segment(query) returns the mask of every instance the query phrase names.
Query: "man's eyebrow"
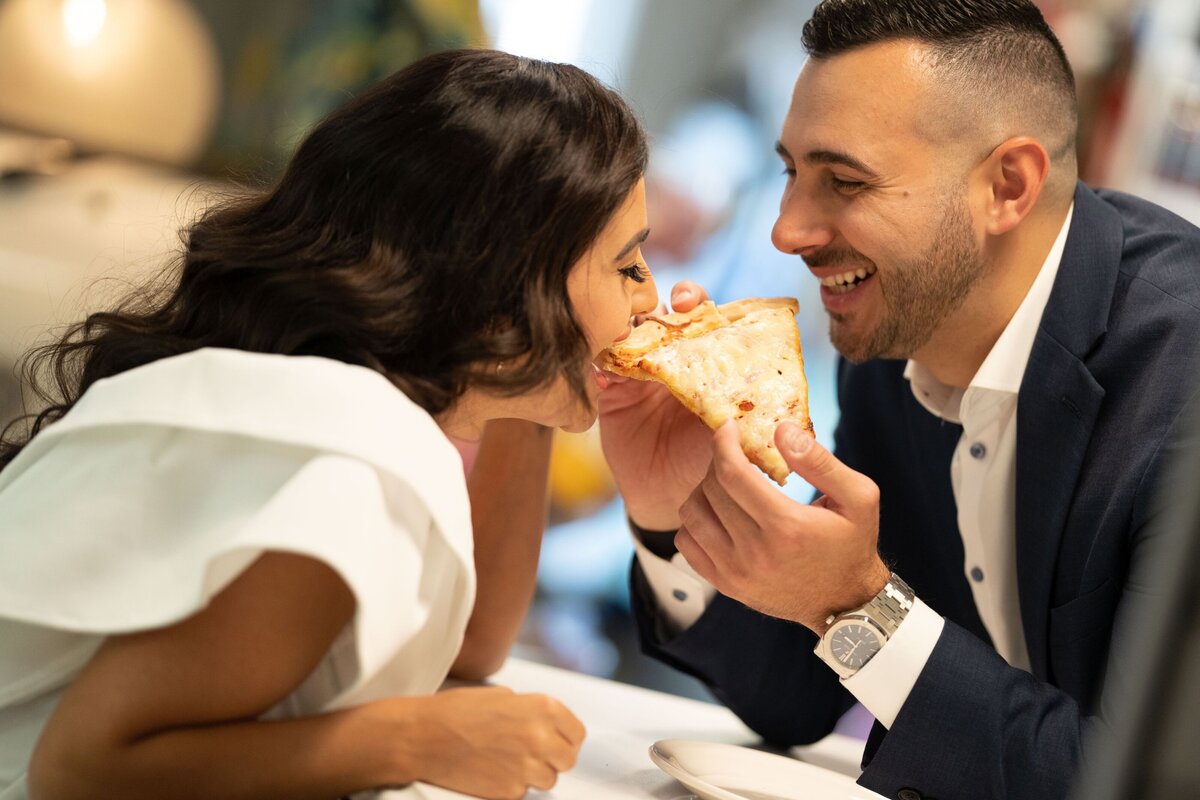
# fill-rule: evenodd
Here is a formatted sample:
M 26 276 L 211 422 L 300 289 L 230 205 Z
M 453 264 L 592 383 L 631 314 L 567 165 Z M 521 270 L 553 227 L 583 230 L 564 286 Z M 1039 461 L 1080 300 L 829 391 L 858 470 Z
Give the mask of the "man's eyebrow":
M 878 178 L 878 174 L 859 159 L 843 152 L 828 150 L 818 150 L 805 153 L 804 160 L 808 163 L 814 165 L 843 165 L 861 173 L 871 178 Z M 776 142 L 775 149 L 779 156 L 788 161 L 795 161 L 781 142 Z
M 614 259 L 614 261 L 619 261 L 623 259 L 636 248 L 646 240 L 650 232 L 649 227 L 641 231 L 632 238 L 621 250 Z

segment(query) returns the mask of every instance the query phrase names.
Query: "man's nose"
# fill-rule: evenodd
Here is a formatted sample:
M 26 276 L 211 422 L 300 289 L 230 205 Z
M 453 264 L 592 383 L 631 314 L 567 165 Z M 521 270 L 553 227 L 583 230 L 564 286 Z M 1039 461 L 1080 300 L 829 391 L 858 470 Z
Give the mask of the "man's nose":
M 834 238 L 833 228 L 827 212 L 818 201 L 800 187 L 794 185 L 785 194 L 781 204 L 779 215 L 772 229 L 772 242 L 777 249 L 788 254 L 802 255 L 808 250 L 821 248 L 829 244 Z

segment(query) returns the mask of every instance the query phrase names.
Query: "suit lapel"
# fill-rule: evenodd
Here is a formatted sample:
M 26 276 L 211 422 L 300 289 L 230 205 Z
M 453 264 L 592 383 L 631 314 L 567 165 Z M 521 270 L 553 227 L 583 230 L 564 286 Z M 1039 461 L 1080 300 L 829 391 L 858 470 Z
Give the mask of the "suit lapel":
M 1079 475 L 1105 393 L 1086 366 L 1085 357 L 1104 333 L 1116 283 L 1122 245 L 1122 221 L 1119 215 L 1082 184 L 1077 187 L 1074 213 L 1063 258 L 1034 343 L 1019 394 L 1017 420 L 1016 489 L 1016 538 L 1018 583 L 1022 621 L 1034 675 L 1047 677 L 1048 621 L 1059 548 Z

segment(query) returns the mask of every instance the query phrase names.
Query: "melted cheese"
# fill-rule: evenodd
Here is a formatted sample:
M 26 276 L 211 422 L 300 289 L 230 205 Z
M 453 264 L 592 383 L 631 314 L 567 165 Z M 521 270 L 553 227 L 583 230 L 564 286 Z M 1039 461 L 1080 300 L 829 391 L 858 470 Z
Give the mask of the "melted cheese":
M 664 382 L 681 402 L 715 429 L 729 419 L 737 419 L 742 448 L 750 459 L 782 485 L 790 471 L 774 445 L 774 432 L 779 423 L 789 419 L 811 430 L 807 404 L 807 388 L 798 333 L 791 308 L 773 307 L 752 312 L 728 325 L 691 338 L 681 337 L 655 348 L 642 357 L 637 366 L 650 377 Z

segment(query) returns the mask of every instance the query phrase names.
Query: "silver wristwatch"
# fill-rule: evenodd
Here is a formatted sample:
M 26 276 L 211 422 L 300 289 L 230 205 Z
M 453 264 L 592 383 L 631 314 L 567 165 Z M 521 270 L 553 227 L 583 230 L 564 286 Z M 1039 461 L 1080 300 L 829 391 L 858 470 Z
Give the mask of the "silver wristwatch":
M 828 617 L 825 623 L 829 626 L 813 651 L 843 679 L 850 678 L 879 652 L 887 640 L 893 636 L 915 602 L 915 595 L 909 586 L 895 574 L 891 572 L 889 581 L 877 595 L 864 605 L 856 609 Z

